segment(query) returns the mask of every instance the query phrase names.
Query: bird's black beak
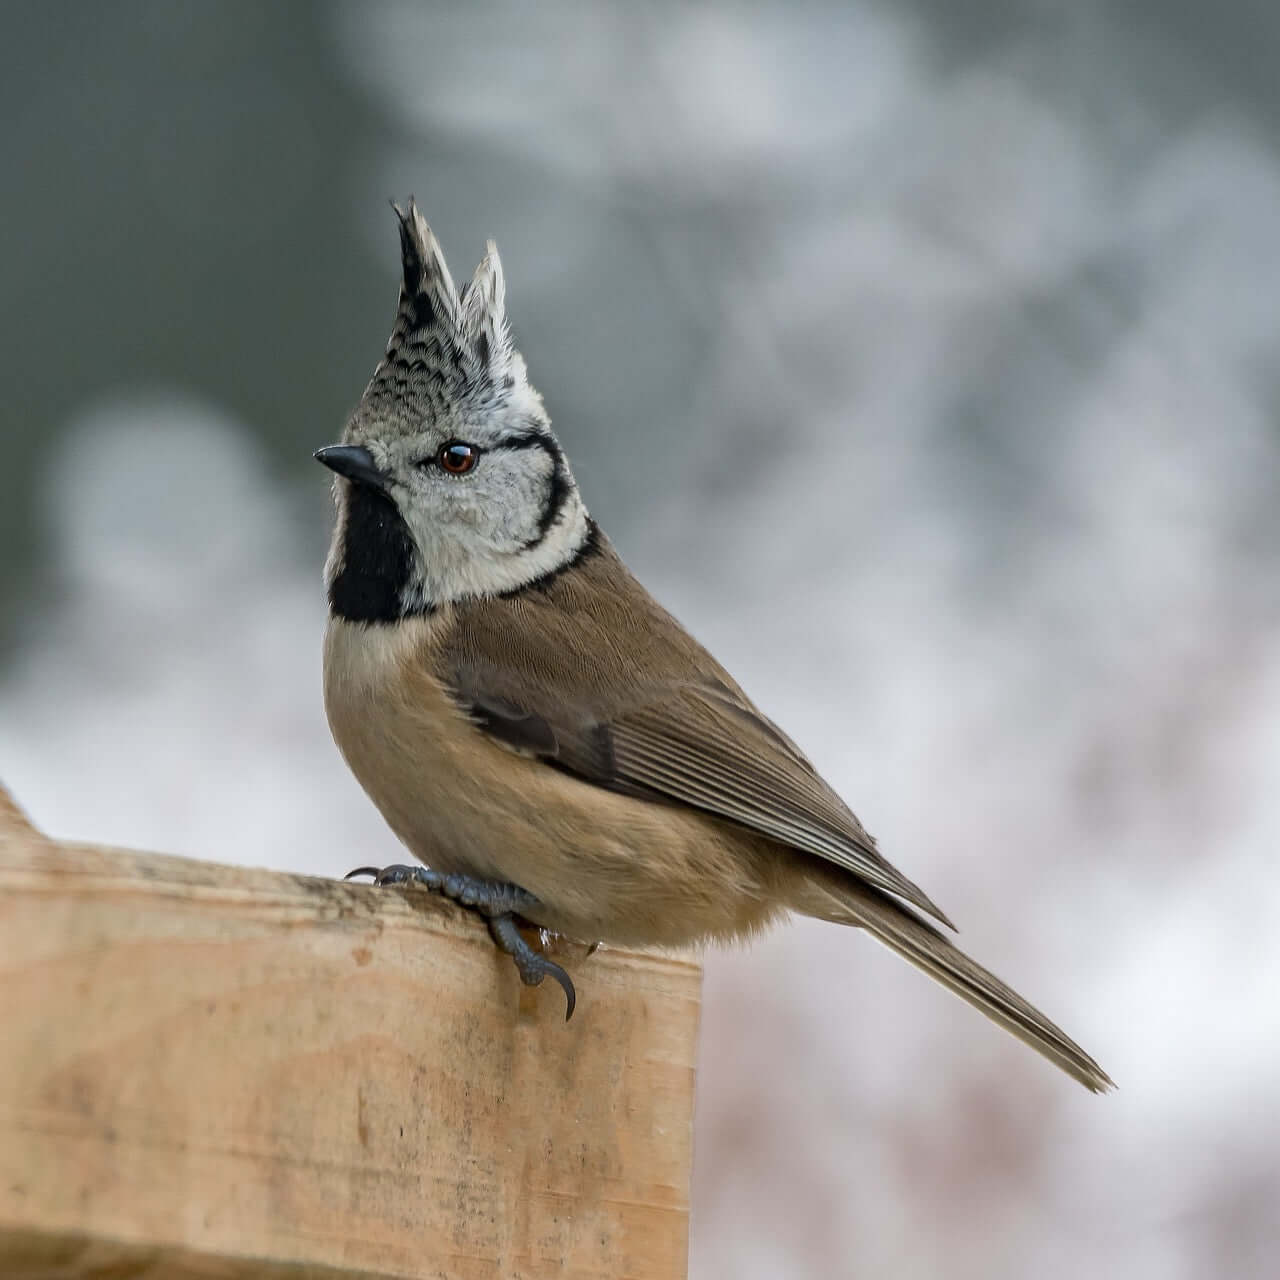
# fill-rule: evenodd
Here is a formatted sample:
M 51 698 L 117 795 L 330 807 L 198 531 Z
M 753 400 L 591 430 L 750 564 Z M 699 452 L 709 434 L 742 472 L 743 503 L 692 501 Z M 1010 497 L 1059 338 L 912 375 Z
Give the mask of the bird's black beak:
M 379 469 L 369 451 L 361 446 L 334 445 L 321 448 L 314 453 L 314 458 L 339 475 L 353 482 L 382 493 L 387 491 L 387 478 Z

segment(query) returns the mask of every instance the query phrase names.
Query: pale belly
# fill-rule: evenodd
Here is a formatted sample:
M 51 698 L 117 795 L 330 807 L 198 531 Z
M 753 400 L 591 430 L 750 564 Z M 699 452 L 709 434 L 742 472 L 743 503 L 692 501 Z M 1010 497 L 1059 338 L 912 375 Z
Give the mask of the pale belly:
M 426 672 L 423 657 L 431 648 L 431 619 L 418 619 L 391 627 L 368 627 L 332 620 L 325 638 L 325 704 L 334 738 L 352 771 L 398 837 L 419 860 L 432 867 L 520 885 L 546 905 L 536 922 L 577 937 L 634 945 L 684 945 L 705 938 L 738 936 L 758 929 L 783 905 L 788 856 L 768 841 L 691 810 L 616 794 L 505 749 L 473 725 Z

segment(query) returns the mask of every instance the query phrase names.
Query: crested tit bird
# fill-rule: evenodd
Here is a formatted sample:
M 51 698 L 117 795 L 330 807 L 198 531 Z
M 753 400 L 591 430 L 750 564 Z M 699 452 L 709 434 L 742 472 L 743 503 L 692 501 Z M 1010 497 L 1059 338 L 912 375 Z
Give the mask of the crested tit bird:
M 457 290 L 431 231 L 412 201 L 399 216 L 403 277 L 393 336 L 339 443 L 315 454 L 334 473 L 337 521 L 325 574 L 330 612 L 324 647 L 324 702 L 334 738 L 353 772 L 400 840 L 425 866 L 367 869 L 382 883 L 416 881 L 479 911 L 528 984 L 555 977 L 573 1010 L 574 988 L 565 971 L 529 945 L 516 927 L 516 917 L 564 934 L 632 946 L 676 945 L 749 936 L 788 911 L 862 928 L 1096 1092 L 1112 1083 L 1095 1061 L 1037 1009 L 955 947 L 939 926 L 951 924 L 925 893 L 886 860 L 857 819 L 786 734 L 759 712 L 732 678 L 634 579 L 590 515 L 508 330 L 502 267 L 493 243 L 466 287 Z

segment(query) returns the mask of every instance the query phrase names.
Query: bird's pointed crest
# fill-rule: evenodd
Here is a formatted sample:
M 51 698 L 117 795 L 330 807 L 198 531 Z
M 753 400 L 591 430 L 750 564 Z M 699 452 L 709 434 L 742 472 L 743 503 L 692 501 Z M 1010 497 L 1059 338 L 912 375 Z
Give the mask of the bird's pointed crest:
M 400 305 L 401 315 L 419 329 L 435 326 L 454 329 L 458 328 L 459 298 L 437 239 L 411 197 L 406 210 L 393 203 L 393 208 L 399 223 L 403 274 Z
M 505 309 L 505 280 L 495 241 L 488 240 L 486 253 L 462 295 L 462 323 L 480 362 L 492 371 L 510 363 L 511 345 Z
M 406 208 L 392 204 L 399 224 L 403 275 L 395 324 L 383 359 L 365 393 L 364 407 L 382 410 L 393 404 L 415 413 L 464 402 L 500 398 L 526 383 L 523 362 L 512 346 L 505 310 L 505 282 L 495 243 L 488 242 L 486 255 L 461 293 L 456 288 L 437 239 L 411 197 Z

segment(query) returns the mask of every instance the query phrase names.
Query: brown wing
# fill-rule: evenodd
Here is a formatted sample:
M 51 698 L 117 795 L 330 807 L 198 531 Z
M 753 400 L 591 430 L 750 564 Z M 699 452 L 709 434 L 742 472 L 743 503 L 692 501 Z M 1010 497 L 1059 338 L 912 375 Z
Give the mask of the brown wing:
M 616 776 L 623 782 L 648 789 L 753 828 L 789 846 L 814 854 L 851 871 L 865 882 L 900 897 L 945 923 L 950 923 L 925 894 L 878 853 L 874 840 L 803 756 L 797 758 L 787 739 L 751 707 L 727 705 L 720 692 L 686 685 L 628 711 L 607 726 Z
M 746 826 L 786 845 L 824 859 L 950 924 L 925 894 L 880 855 L 871 836 L 786 735 L 757 711 L 712 658 L 644 592 L 606 545 L 595 561 L 547 586 L 512 598 L 478 602 L 459 611 L 451 639 L 439 655 L 446 668 L 439 673 L 480 728 L 508 745 L 598 785 L 657 800 L 684 804 Z

